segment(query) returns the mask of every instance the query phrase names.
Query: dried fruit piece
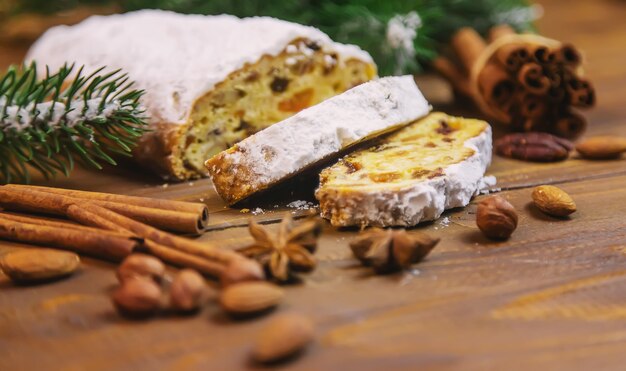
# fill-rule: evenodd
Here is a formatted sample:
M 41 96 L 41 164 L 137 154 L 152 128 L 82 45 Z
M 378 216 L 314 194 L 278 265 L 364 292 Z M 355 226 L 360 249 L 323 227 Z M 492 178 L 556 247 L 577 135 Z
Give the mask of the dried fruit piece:
M 534 132 L 520 133 L 509 134 L 495 141 L 494 146 L 496 153 L 501 156 L 528 161 L 541 162 L 551 162 L 564 160 L 568 157 L 569 153 L 574 147 L 573 143 L 568 140 L 546 133 Z
M 408 233 L 402 229 L 399 230 L 374 228 L 360 234 L 357 238 L 350 242 L 350 246 L 353 253 L 364 265 L 371 266 L 379 273 L 386 273 L 407 268 L 423 259 L 435 246 L 439 242 L 439 238 L 433 238 L 423 233 Z
M 482 200 L 478 205 L 476 217 L 476 224 L 486 237 L 493 239 L 508 239 L 518 225 L 518 216 L 513 206 L 506 200 L 502 197 L 498 196 L 492 196 Z
M 124 315 L 135 316 L 146 316 L 154 314 L 161 307 L 162 293 L 161 288 L 152 280 L 138 277 L 134 277 L 127 280 L 113 293 L 112 298 L 114 304 L 117 310 Z
M 313 98 L 314 90 L 310 88 L 294 94 L 292 97 L 279 102 L 278 105 L 280 111 L 287 112 L 298 112 L 305 108 L 309 107 Z
M 269 322 L 261 331 L 254 347 L 253 352 L 253 358 L 258 362 L 266 363 L 278 361 L 302 351 L 313 339 L 314 335 L 314 326 L 311 320 L 304 316 L 297 314 L 284 314 L 276 317 Z
M 258 313 L 267 310 L 276 306 L 281 302 L 284 296 L 283 290 L 273 283 L 257 281 L 259 282 L 244 282 L 228 286 L 223 291 L 220 298 L 220 303 L 223 309 L 231 314 L 240 315 L 244 315 Z
M 0 259 L 0 267 L 11 280 L 21 283 L 30 283 L 56 279 L 70 275 L 76 270 L 80 263 L 80 258 L 74 253 L 49 249 L 26 249 L 9 252 Z
M 576 145 L 576 149 L 582 157 L 590 159 L 610 159 L 619 157 L 622 153 L 626 152 L 626 138 L 622 137 L 608 136 L 598 136 L 585 139 Z
M 147 254 L 134 253 L 125 258 L 118 268 L 117 271 L 117 277 L 121 284 L 122 283 L 129 279 L 139 277 L 151 278 L 157 282 L 160 282 L 165 272 L 165 265 L 157 258 Z
M 207 287 L 205 280 L 198 272 L 192 269 L 183 269 L 175 276 L 170 287 L 170 304 L 171 308 L 177 311 L 186 312 L 194 311 L 200 308 L 206 299 Z
M 534 203 L 540 210 L 549 215 L 560 217 L 563 217 L 571 214 L 576 211 L 576 205 L 572 198 L 564 191 L 558 187 L 547 185 L 535 187 L 532 193 L 532 198 Z

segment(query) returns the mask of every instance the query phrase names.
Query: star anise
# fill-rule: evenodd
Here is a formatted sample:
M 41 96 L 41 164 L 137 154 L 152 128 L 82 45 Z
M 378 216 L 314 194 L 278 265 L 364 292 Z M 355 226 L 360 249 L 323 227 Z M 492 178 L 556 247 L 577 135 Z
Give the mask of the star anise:
M 318 220 L 310 219 L 294 226 L 293 220 L 289 212 L 281 222 L 276 235 L 271 235 L 269 231 L 251 219 L 249 226 L 249 231 L 255 241 L 252 245 L 242 249 L 239 252 L 260 262 L 265 268 L 269 275 L 279 282 L 285 282 L 294 277 L 293 272 L 311 272 L 316 266 L 316 260 L 313 255 L 317 246 L 317 239 L 321 231 L 321 225 Z
M 371 266 L 379 273 L 387 273 L 407 268 L 423 259 L 435 246 L 439 242 L 439 238 L 433 238 L 423 233 L 407 233 L 404 229 L 397 230 L 376 228 L 361 233 L 358 237 L 351 241 L 350 246 L 354 255 L 365 265 Z

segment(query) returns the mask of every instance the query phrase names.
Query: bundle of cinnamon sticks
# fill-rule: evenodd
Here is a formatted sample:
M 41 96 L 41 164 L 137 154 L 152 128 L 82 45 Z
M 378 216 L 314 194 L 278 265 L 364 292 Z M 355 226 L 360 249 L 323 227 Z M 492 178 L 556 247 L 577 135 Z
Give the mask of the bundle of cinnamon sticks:
M 0 238 L 25 243 L 71 250 L 82 254 L 113 261 L 120 261 L 133 252 L 141 251 L 150 253 L 173 265 L 191 268 L 208 275 L 220 278 L 234 270 L 242 279 L 262 276 L 262 268 L 258 264 L 233 251 L 221 249 L 209 243 L 202 243 L 167 232 L 162 229 L 185 233 L 199 233 L 207 226 L 208 210 L 203 204 L 52 188 L 9 184 L 0 187 Z M 72 221 L 43 217 L 38 214 L 62 216 Z
M 586 120 L 574 108 L 591 108 L 595 103 L 595 91 L 591 82 L 582 76 L 581 54 L 574 46 L 536 35 L 518 34 L 508 25 L 502 25 L 491 28 L 486 41 L 472 28 L 462 28 L 451 38 L 451 48 L 454 55 L 438 57 L 433 63 L 433 67 L 449 81 L 457 92 L 466 96 L 473 100 L 482 112 L 494 119 L 509 125 L 514 131 L 540 131 L 549 132 L 566 138 L 573 139 L 581 135 L 586 127 Z

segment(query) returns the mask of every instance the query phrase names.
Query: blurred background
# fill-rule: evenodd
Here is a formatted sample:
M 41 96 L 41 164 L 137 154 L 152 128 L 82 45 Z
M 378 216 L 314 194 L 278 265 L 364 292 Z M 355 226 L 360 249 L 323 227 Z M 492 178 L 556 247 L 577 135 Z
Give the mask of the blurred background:
M 148 8 L 166 9 L 184 13 L 211 14 L 229 13 L 239 16 L 267 15 L 320 28 L 337 41 L 356 44 L 369 51 L 375 58 L 382 74 L 416 73 L 421 71 L 428 60 L 435 56 L 437 48 L 447 40 L 458 27 L 470 26 L 482 33 L 496 23 L 509 23 L 519 30 L 532 29 L 533 22 L 537 20 L 540 30 L 550 34 L 554 31 L 556 36 L 567 36 L 557 30 L 550 30 L 550 21 L 542 22 L 542 16 L 548 13 L 549 17 L 570 18 L 584 26 L 587 21 L 603 19 L 609 23 L 611 18 L 615 18 L 615 27 L 624 13 L 623 2 L 593 1 L 578 1 L 584 8 L 570 6 L 575 1 L 555 0 L 535 4 L 522 0 L 387 0 L 383 2 L 375 0 L 287 0 L 279 2 L 271 2 L 260 0 L 62 0 L 0 0 L 0 67 L 19 62 L 30 44 L 35 40 L 49 27 L 61 24 L 74 24 L 93 14 L 109 14 Z M 406 42 L 407 37 L 412 41 L 409 46 Z
M 371 53 L 379 66 L 381 75 L 407 73 L 421 74 L 428 69 L 428 63 L 446 43 L 455 30 L 462 26 L 471 26 L 484 33 L 491 25 L 504 22 L 512 24 L 517 30 L 530 30 L 561 41 L 573 43 L 584 52 L 586 75 L 596 82 L 600 106 L 622 98 L 611 93 L 619 88 L 621 77 L 625 74 L 623 49 L 626 44 L 626 0 L 548 0 L 537 2 L 521 0 L 305 0 L 286 0 L 279 2 L 256 0 L 81 0 L 0 0 L 0 68 L 5 69 L 8 65 L 21 62 L 30 45 L 48 28 L 60 24 L 74 24 L 94 14 L 110 14 L 146 8 L 161 8 L 185 13 L 214 14 L 228 13 L 240 16 L 267 15 L 319 27 L 337 41 L 357 44 Z M 452 99 L 449 88 L 437 77 L 426 73 L 427 83 L 439 84 L 443 88 L 425 89 L 429 99 L 435 103 Z M 406 44 L 406 37 L 413 42 Z M 398 39 L 398 28 L 402 37 Z

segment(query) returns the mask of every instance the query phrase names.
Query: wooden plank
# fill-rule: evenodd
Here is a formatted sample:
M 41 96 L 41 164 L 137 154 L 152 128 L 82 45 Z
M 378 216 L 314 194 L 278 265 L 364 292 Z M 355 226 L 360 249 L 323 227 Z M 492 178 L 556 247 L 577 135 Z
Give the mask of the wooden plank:
M 277 312 L 296 311 L 312 316 L 317 326 L 317 342 L 294 367 L 300 369 L 336 369 L 338 364 L 351 369 L 623 369 L 626 340 L 626 301 L 621 294 L 626 287 L 626 161 L 591 162 L 576 158 L 556 164 L 533 164 L 495 157 L 489 173 L 497 176 L 503 193 L 520 212 L 520 226 L 508 242 L 492 242 L 483 238 L 474 225 L 476 199 L 469 207 L 447 212 L 442 219 L 417 228 L 442 238 L 440 245 L 413 272 L 378 277 L 356 263 L 347 247 L 356 230 L 337 230 L 326 225 L 317 255 L 321 265 L 300 284 L 287 287 L 287 299 Z M 72 278 L 45 286 L 14 287 L 0 274 L 0 356 L 2 369 L 134 369 L 238 369 L 250 366 L 247 356 L 253 337 L 273 314 L 249 321 L 235 321 L 222 314 L 215 301 L 198 315 L 189 317 L 168 316 L 137 322 L 117 317 L 107 297 L 116 284 L 113 264 L 86 259 L 80 272 Z M 626 134 L 626 82 L 622 47 L 626 42 L 626 7 L 617 1 L 544 1 L 546 17 L 538 26 L 546 35 L 572 42 L 586 51 L 587 72 L 597 86 L 599 106 L 588 113 L 591 134 Z M 214 230 L 198 240 L 217 242 L 224 248 L 235 248 L 251 242 L 244 226 L 250 216 L 267 223 L 279 220 L 283 212 L 305 213 L 285 207 L 292 200 L 303 199 L 301 194 L 288 195 L 256 216 L 225 205 L 215 193 L 209 180 L 168 184 L 130 165 L 98 171 L 79 169 L 70 177 L 35 183 L 63 187 L 204 202 L 209 206 Z M 558 183 L 575 198 L 579 209 L 569 220 L 549 218 L 530 206 L 530 185 Z M 475 117 L 473 109 L 450 104 L 451 93 L 435 77 L 420 77 L 420 85 L 438 109 Z M 0 54 L 0 64 L 19 60 L 24 47 Z M 0 255 L 20 245 L 1 242 Z M 502 128 L 495 126 L 496 137 L 503 134 Z
M 562 184 L 576 201 L 579 209 L 568 221 L 547 217 L 529 205 L 531 189 L 502 192 L 520 212 L 520 226 L 508 242 L 492 242 L 484 239 L 474 225 L 475 202 L 468 208 L 448 213 L 447 218 L 418 228 L 442 238 L 442 242 L 413 273 L 376 277 L 353 260 L 346 246 L 356 231 L 340 231 L 327 227 L 320 242 L 319 268 L 300 285 L 288 287 L 287 299 L 280 312 L 292 310 L 305 313 L 314 318 L 318 327 L 318 341 L 311 353 L 297 364 L 303 368 L 332 368 L 338 359 L 355 367 L 373 368 L 419 365 L 429 368 L 445 368 L 463 364 L 464 368 L 503 367 L 514 360 L 525 360 L 538 366 L 551 368 L 561 363 L 584 368 L 575 349 L 597 349 L 605 364 L 615 366 L 622 353 L 618 345 L 626 346 L 626 302 L 618 293 L 626 289 L 626 230 L 621 216 L 626 200 L 626 176 Z M 52 285 L 16 288 L 3 280 L 0 284 L 0 356 L 8 370 L 15 367 L 32 368 L 39 364 L 62 365 L 66 368 L 171 367 L 232 369 L 244 366 L 251 339 L 271 315 L 255 321 L 236 322 L 223 315 L 214 302 L 199 315 L 190 317 L 167 317 L 137 322 L 118 318 L 109 303 L 108 294 L 116 283 L 112 265 L 87 259 L 78 276 Z M 202 237 L 227 238 L 246 234 L 244 228 L 232 228 Z M 79 343 L 81 352 L 74 351 Z

